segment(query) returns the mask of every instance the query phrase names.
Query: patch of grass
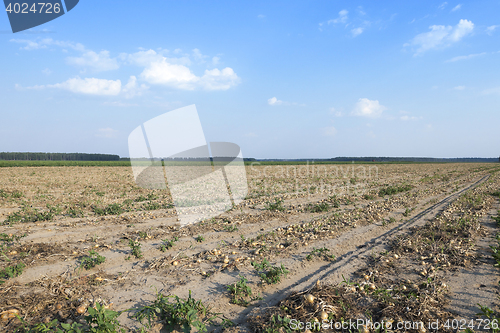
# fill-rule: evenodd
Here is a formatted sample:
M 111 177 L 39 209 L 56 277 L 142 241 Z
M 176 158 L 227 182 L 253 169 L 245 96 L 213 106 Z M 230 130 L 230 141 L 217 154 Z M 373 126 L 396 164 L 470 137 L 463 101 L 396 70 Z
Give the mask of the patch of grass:
M 99 255 L 96 251 L 92 250 L 90 250 L 88 256 L 85 256 L 81 259 L 80 268 L 84 268 L 88 270 L 92 268 L 105 262 L 106 258 L 103 256 Z
M 251 287 L 247 285 L 248 280 L 240 274 L 240 280 L 233 284 L 227 285 L 227 289 L 231 294 L 231 303 L 238 305 L 244 306 L 248 306 L 253 300 L 261 299 L 261 297 L 250 298 L 252 299 L 248 300 L 248 297 L 252 297 L 252 292 Z
M 364 194 L 363 197 L 363 199 L 368 200 L 374 200 L 375 198 L 375 196 L 371 194 Z
M 15 264 L 17 265 L 8 266 L 0 270 L 0 284 L 4 283 L 3 279 L 7 279 L 16 277 L 22 274 L 23 271 L 25 267 L 25 264 L 21 262 L 22 263 Z
M 284 201 L 282 200 L 284 199 L 275 199 L 275 201 L 273 202 L 269 202 L 269 200 L 266 204 L 266 208 L 265 209 L 272 211 L 284 211 L 285 209 L 283 206 Z
M 330 206 L 328 203 L 324 202 L 314 205 L 310 206 L 309 211 L 313 213 L 327 212 L 330 208 Z
M 22 192 L 16 191 L 12 193 L 11 192 L 11 197 L 14 198 L 20 198 L 24 196 Z
M 20 244 L 19 240 L 22 238 L 26 237 L 26 233 L 19 236 L 13 235 L 11 236 L 7 234 L 1 232 L 0 237 L 0 255 L 6 259 L 7 261 L 11 261 L 7 256 L 5 252 L 6 251 L 11 247 L 14 242 Z
M 409 185 L 393 186 L 389 186 L 379 190 L 379 196 L 383 197 L 383 196 L 387 195 L 391 195 L 407 191 L 411 190 L 413 187 L 414 186 L 407 184 Z
M 272 315 L 270 319 L 268 324 L 263 330 L 264 333 L 292 333 L 294 332 L 291 327 L 292 327 L 291 318 L 285 316 L 281 317 L 278 313 L 277 315 Z
M 312 250 L 311 253 L 306 256 L 306 259 L 310 261 L 311 260 L 316 256 L 317 257 L 321 257 L 321 256 L 328 260 L 335 260 L 335 256 L 334 255 L 330 255 L 326 252 L 329 252 L 330 250 L 326 248 L 322 247 L 324 248 L 317 248 L 319 249 L 313 248 L 313 252 Z
M 19 222 L 24 223 L 32 222 L 47 221 L 54 219 L 54 214 L 52 211 L 42 212 L 36 209 L 26 209 L 16 212 L 10 214 L 4 222 L 11 223 Z
M 224 319 L 217 313 L 212 313 L 209 308 L 204 305 L 201 300 L 196 301 L 193 297 L 190 289 L 188 299 L 183 299 L 175 295 L 166 296 L 157 292 L 156 300 L 151 304 L 138 309 L 136 313 L 133 317 L 136 319 L 148 329 L 152 327 L 153 323 L 159 321 L 168 332 L 181 329 L 183 332 L 188 333 L 194 328 L 197 332 L 203 333 L 207 331 L 207 324 L 215 324 L 217 319 L 222 319 L 224 325 L 231 323 Z
M 110 215 L 117 215 L 121 214 L 125 211 L 121 205 L 117 203 L 114 203 L 102 208 L 95 206 L 92 207 L 95 214 L 99 216 Z
M 196 241 L 200 243 L 204 241 L 205 239 L 202 235 L 198 235 L 195 239 Z
M 90 306 L 87 310 L 88 314 L 85 319 L 90 328 L 89 332 L 96 333 L 108 333 L 125 332 L 125 329 L 120 329 L 120 324 L 117 319 L 121 312 L 112 311 L 112 310 L 104 308 L 104 306 L 96 302 L 95 308 Z
M 329 201 L 332 202 L 332 207 L 337 208 L 341 207 L 340 206 L 340 204 L 339 200 L 336 195 L 333 195 L 328 198 Z
M 67 210 L 67 215 L 72 218 L 79 218 L 84 217 L 84 213 L 83 210 L 77 207 L 69 207 Z
M 162 240 L 163 242 L 160 246 L 160 251 L 164 252 L 169 249 L 173 247 L 178 240 L 178 237 L 174 237 L 172 240 L 168 240 L 166 239 Z
M 412 210 L 413 209 L 407 208 L 406 208 L 405 212 L 403 214 L 404 217 L 407 217 L 411 214 Z
M 138 259 L 142 258 L 143 256 L 141 249 L 141 243 L 137 241 L 131 240 L 129 240 L 129 246 L 131 249 L 131 255 L 135 256 Z
M 142 205 L 143 210 L 158 210 L 162 208 L 162 205 L 156 202 L 150 201 Z
M 225 231 L 230 232 L 238 231 L 238 228 L 236 226 L 232 225 L 227 225 L 229 226 L 225 226 L 224 229 Z
M 269 284 L 276 284 L 280 282 L 282 277 L 286 277 L 289 272 L 282 263 L 280 267 L 270 265 L 269 261 L 264 258 L 260 264 L 256 262 L 251 262 L 251 264 L 257 271 L 257 273 L 262 280 L 263 281 Z

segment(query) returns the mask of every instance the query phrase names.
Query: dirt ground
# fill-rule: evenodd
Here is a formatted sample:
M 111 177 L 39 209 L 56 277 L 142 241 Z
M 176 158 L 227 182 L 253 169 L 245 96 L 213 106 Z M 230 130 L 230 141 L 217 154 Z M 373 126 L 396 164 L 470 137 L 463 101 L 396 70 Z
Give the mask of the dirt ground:
M 208 330 L 279 332 L 303 331 L 316 322 L 340 323 L 361 320 L 355 331 L 377 331 L 370 323 L 391 322 L 393 331 L 463 331 L 468 327 L 481 332 L 478 303 L 497 312 L 500 275 L 490 247 L 496 244 L 500 181 L 498 164 L 371 164 L 247 166 L 249 192 L 245 201 L 219 216 L 180 228 L 170 194 L 164 190 L 146 190 L 135 185 L 130 167 L 68 167 L 0 168 L 0 234 L 4 234 L 0 256 L 0 270 L 23 264 L 22 274 L 4 278 L 0 288 L 0 326 L 1 332 L 14 332 L 20 325 L 19 319 L 9 314 L 15 311 L 28 323 L 46 323 L 56 319 L 61 323 L 83 322 L 86 307 L 98 303 L 116 311 L 135 309 L 122 314 L 117 318 L 126 331 L 137 332 L 142 326 L 133 316 L 137 309 L 154 302 L 157 292 L 186 299 L 189 293 L 219 315 L 235 324 L 229 328 L 209 324 Z M 277 269 L 282 266 L 288 274 L 277 274 L 280 282 L 268 283 L 259 276 L 258 266 L 264 259 Z M 227 290 L 243 277 L 253 294 L 237 298 Z M 91 249 L 105 257 L 105 261 L 87 270 L 82 266 Z M 164 326 L 158 321 L 145 330 L 158 333 Z M 139 244 L 142 256 L 135 257 L 130 244 Z M 399 329 L 396 323 L 412 323 Z

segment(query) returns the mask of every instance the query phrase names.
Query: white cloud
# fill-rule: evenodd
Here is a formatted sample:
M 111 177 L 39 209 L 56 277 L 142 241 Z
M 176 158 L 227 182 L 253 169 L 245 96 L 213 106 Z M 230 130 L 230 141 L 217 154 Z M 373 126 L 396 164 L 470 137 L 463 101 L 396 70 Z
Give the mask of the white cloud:
M 471 21 L 467 20 L 461 19 L 455 28 L 452 32 L 450 36 L 450 38 L 453 42 L 457 42 L 461 39 L 468 34 L 472 32 L 474 25 Z
M 271 105 L 279 105 L 283 104 L 283 101 L 279 100 L 275 97 L 271 97 L 273 98 L 268 99 L 268 104 Z
M 137 84 L 137 79 L 135 76 L 131 76 L 129 79 L 128 83 L 124 86 L 122 92 L 126 98 L 131 98 L 137 96 L 141 96 L 145 91 L 149 89 L 145 84 L 141 84 L 141 85 Z
M 70 65 L 89 68 L 96 72 L 114 70 L 120 67 L 116 59 L 117 58 L 110 58 L 109 51 L 102 51 L 98 53 L 91 51 L 85 51 L 81 57 L 70 57 L 66 58 L 66 62 Z
M 500 95 L 500 87 L 495 87 L 493 88 L 487 89 L 482 92 L 485 95 L 492 95 L 492 94 L 496 95 Z
M 459 4 L 455 6 L 451 11 L 453 11 L 453 12 L 458 10 L 461 9 L 462 4 Z
M 193 56 L 195 60 L 199 63 L 203 63 L 205 62 L 205 58 L 208 58 L 208 56 L 202 54 L 199 49 L 195 48 L 194 50 L 193 48 Z
M 46 75 L 48 75 L 52 74 L 52 71 L 48 68 L 44 68 L 46 69 L 42 70 L 42 73 Z
M 342 112 L 338 110 L 337 110 L 333 107 L 331 108 L 330 109 L 330 114 L 332 114 L 337 117 L 342 117 Z
M 212 65 L 216 66 L 217 65 L 219 64 L 220 60 L 220 58 L 216 56 L 215 55 L 212 59 Z
M 257 17 L 260 19 L 266 18 L 265 17 L 265 15 L 261 14 L 260 13 Z
M 126 103 L 119 101 L 107 101 L 102 103 L 104 104 L 102 105 L 107 105 L 119 107 L 128 107 L 139 106 L 139 104 L 131 103 Z
M 467 87 L 463 86 L 457 86 L 452 89 L 457 90 L 459 90 L 460 91 L 465 89 Z
M 275 106 L 279 105 L 292 106 L 307 106 L 304 104 L 300 104 L 296 102 L 290 102 L 278 100 L 276 97 L 273 97 L 268 99 L 268 105 Z
M 97 137 L 110 138 L 116 137 L 116 135 L 118 132 L 118 131 L 114 129 L 107 127 L 109 128 L 102 128 L 98 129 L 98 133 L 96 135 Z
M 158 52 L 151 50 L 142 50 L 138 52 L 131 54 L 124 53 L 120 54 L 119 58 L 129 64 L 145 67 L 149 66 L 152 62 L 160 62 L 164 60 L 171 64 L 176 64 L 185 66 L 189 66 L 192 63 L 188 55 L 181 57 L 165 57 L 163 53 L 168 53 L 168 51 Z M 181 49 L 177 49 L 173 53 L 180 53 L 176 51 Z
M 490 26 L 486 28 L 486 32 L 488 35 L 492 35 L 492 34 L 496 29 L 497 27 L 498 29 L 499 25 L 493 25 L 491 26 Z
M 211 70 L 206 70 L 202 77 L 197 76 L 187 67 L 183 65 L 173 64 L 169 63 L 165 57 L 160 61 L 156 61 L 149 64 L 140 75 L 142 79 L 151 84 L 164 85 L 183 90 L 193 90 L 199 87 L 208 90 L 226 90 L 238 84 L 240 80 L 232 68 L 227 67 L 221 70 L 216 68 Z
M 146 51 L 142 50 L 138 52 L 131 54 L 123 53 L 119 55 L 120 59 L 130 64 L 145 67 L 149 65 L 150 63 L 163 60 L 163 56 L 155 51 L 150 49 Z
M 447 60 L 444 62 L 454 62 L 458 61 L 471 59 L 476 57 L 485 55 L 488 53 L 484 52 L 481 52 L 483 53 L 472 54 L 464 56 L 458 56 Z
M 448 2 L 446 2 L 442 3 L 442 4 L 437 7 L 442 10 L 443 9 L 446 7 L 447 3 Z
M 149 64 L 140 75 L 142 79 L 151 84 L 165 85 L 180 89 L 189 90 L 193 90 L 200 79 L 192 73 L 190 69 L 183 65 L 171 64 L 167 62 L 165 58 L 160 61 L 156 61 Z
M 370 100 L 366 98 L 360 98 L 356 104 L 352 113 L 355 116 L 369 117 L 373 118 L 380 117 L 383 111 L 388 109 L 386 107 L 380 104 L 378 100 Z
M 45 87 L 52 88 L 57 88 L 67 90 L 72 92 L 77 93 L 92 95 L 110 95 L 115 96 L 119 94 L 121 90 L 121 80 L 111 80 L 92 78 L 88 78 L 82 79 L 77 77 L 68 80 L 62 83 L 52 85 L 48 85 Z
M 200 78 L 200 83 L 203 88 L 207 90 L 226 90 L 232 87 L 237 85 L 240 81 L 239 77 L 235 73 L 232 68 L 227 67 L 221 70 L 218 69 L 205 70 L 205 74 Z
M 82 44 L 78 43 L 69 42 L 53 40 L 52 38 L 46 38 L 42 39 L 38 39 L 37 41 L 33 41 L 20 39 L 12 39 L 9 41 L 26 45 L 20 49 L 29 50 L 44 49 L 50 46 L 58 46 L 62 48 L 69 48 L 74 50 L 84 52 L 85 48 Z
M 412 45 L 417 48 L 415 55 L 421 54 L 428 50 L 439 47 L 446 47 L 461 40 L 465 36 L 469 34 L 473 31 L 474 25 L 470 20 L 461 19 L 455 27 L 439 25 L 433 25 L 428 28 L 432 31 L 419 34 L 412 39 L 411 43 L 404 45 L 407 46 Z
M 328 126 L 328 127 L 321 128 L 321 132 L 323 136 L 332 137 L 336 135 L 337 134 L 337 130 L 336 128 L 332 126 Z
M 362 32 L 363 34 L 364 28 L 360 27 L 357 28 L 351 30 L 351 32 L 353 37 L 355 37 L 361 34 Z
M 330 24 L 342 23 L 346 23 L 348 19 L 348 11 L 344 9 L 339 12 L 339 14 L 338 18 L 329 20 L 327 23 Z
M 406 115 L 400 117 L 400 120 L 405 121 L 415 121 L 419 119 L 419 117 L 412 116 Z

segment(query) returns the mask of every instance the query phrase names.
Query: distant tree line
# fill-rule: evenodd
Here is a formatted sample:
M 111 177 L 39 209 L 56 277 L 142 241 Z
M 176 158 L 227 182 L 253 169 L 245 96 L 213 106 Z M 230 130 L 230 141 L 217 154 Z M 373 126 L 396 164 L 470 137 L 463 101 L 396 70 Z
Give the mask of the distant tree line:
M 44 153 L 22 152 L 0 152 L 0 160 L 32 161 L 120 161 L 120 155 L 102 154 L 71 153 Z
M 500 158 L 439 158 L 417 157 L 334 157 L 336 158 L 322 159 L 258 159 L 255 161 L 286 162 L 333 162 L 411 162 L 430 163 L 434 162 L 443 163 L 464 163 L 468 162 L 483 163 L 499 162 Z

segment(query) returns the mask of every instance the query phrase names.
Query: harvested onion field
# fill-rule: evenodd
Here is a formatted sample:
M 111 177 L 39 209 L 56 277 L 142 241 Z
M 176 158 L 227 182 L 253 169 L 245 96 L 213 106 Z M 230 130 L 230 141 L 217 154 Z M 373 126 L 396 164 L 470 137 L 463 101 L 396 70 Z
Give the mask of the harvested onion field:
M 0 167 L 0 332 L 37 331 L 34 327 L 82 324 L 84 328 L 95 309 L 104 313 L 124 312 L 117 317 L 120 326 L 129 332 L 158 332 L 169 329 L 168 323 L 183 324 L 198 330 L 238 332 L 349 331 L 375 332 L 385 325 L 392 331 L 424 332 L 429 331 L 482 331 L 495 328 L 500 276 L 496 262 L 500 261 L 498 231 L 499 218 L 500 168 L 497 164 L 427 164 L 259 165 L 247 166 L 249 192 L 245 201 L 220 216 L 180 228 L 168 191 L 141 189 L 135 185 L 130 167 Z M 174 325 L 175 330 L 182 331 L 182 326 Z

